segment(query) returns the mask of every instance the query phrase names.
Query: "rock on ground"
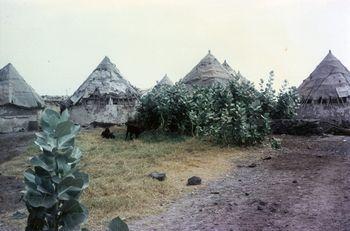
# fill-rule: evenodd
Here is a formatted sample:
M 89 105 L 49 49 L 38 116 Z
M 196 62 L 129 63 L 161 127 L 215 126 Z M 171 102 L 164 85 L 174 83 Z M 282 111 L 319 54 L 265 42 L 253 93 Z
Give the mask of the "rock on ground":
M 184 231 L 205 230 L 225 231 L 229 230 L 270 231 L 280 230 L 289 231 L 301 230 L 314 231 L 350 231 L 350 137 L 333 136 L 325 137 L 286 137 L 282 141 L 283 150 L 267 154 L 273 158 L 265 161 L 260 156 L 260 161 L 255 168 L 234 168 L 231 173 L 222 179 L 209 183 L 207 187 L 196 191 L 171 204 L 164 213 L 129 223 L 130 230 L 162 230 L 180 230 Z

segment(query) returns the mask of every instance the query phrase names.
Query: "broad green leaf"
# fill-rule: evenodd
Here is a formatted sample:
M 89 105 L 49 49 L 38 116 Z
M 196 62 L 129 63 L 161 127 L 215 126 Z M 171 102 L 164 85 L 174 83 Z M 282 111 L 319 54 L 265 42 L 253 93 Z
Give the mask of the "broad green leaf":
M 61 210 L 60 221 L 60 225 L 62 226 L 62 230 L 66 231 L 70 231 L 75 229 L 79 227 L 81 223 L 85 222 L 88 216 L 88 213 L 86 208 L 77 201 L 75 200 L 64 201 L 62 208 L 59 210 Z
M 32 189 L 28 189 L 25 196 L 25 201 L 29 203 L 32 207 L 40 207 L 51 208 L 57 201 L 56 197 L 54 195 L 50 195 L 42 193 L 41 193 L 38 191 Z

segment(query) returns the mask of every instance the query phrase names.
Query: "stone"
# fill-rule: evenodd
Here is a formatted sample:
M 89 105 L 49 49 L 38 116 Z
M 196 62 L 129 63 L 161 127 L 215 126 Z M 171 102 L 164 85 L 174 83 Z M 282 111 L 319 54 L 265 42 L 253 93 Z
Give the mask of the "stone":
M 253 168 L 257 166 L 255 163 L 254 163 L 251 164 L 246 167 Z
M 156 179 L 160 181 L 164 181 L 166 177 L 166 173 L 153 172 L 149 174 L 149 178 L 150 177 L 154 179 Z
M 198 185 L 200 185 L 202 180 L 201 179 L 200 177 L 194 176 L 192 177 L 190 177 L 187 182 L 187 186 Z

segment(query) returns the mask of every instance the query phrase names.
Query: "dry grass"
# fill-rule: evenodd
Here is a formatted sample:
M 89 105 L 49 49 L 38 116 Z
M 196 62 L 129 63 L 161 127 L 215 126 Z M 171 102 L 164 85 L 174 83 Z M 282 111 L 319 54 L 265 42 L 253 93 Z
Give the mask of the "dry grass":
M 132 219 L 156 213 L 162 210 L 170 201 L 175 199 L 185 192 L 197 189 L 193 187 L 186 187 L 187 178 L 195 175 L 200 176 L 204 182 L 203 188 L 207 182 L 218 177 L 230 169 L 232 157 L 240 159 L 247 152 L 243 150 L 232 148 L 222 148 L 208 144 L 197 139 L 187 137 L 145 134 L 140 139 L 127 142 L 123 140 L 123 131 L 119 129 L 115 130 L 117 137 L 114 141 L 100 138 L 101 128 L 82 132 L 77 140 L 77 144 L 83 151 L 82 170 L 90 174 L 90 186 L 83 195 L 82 200 L 89 210 L 89 218 L 88 227 L 94 231 L 105 226 L 106 222 L 117 216 L 128 219 Z M 26 168 L 26 159 L 36 153 L 37 149 L 33 146 L 23 155 L 0 165 L 0 171 L 6 175 L 21 176 Z M 153 171 L 166 172 L 167 178 L 163 183 L 146 176 Z

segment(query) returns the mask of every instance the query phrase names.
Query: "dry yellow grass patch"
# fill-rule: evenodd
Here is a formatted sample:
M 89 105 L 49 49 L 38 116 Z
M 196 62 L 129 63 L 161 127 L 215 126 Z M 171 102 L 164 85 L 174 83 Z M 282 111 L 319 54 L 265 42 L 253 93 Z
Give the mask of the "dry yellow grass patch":
M 201 177 L 205 186 L 208 181 L 216 178 L 228 171 L 231 165 L 232 159 L 239 159 L 247 153 L 242 149 L 234 148 L 222 148 L 206 143 L 194 138 L 178 136 L 144 134 L 140 139 L 133 141 L 124 141 L 123 130 L 116 129 L 117 138 L 113 140 L 108 140 L 100 138 L 101 129 L 82 131 L 77 140 L 77 144 L 82 150 L 84 155 L 81 164 L 81 168 L 90 175 L 90 187 L 83 193 L 82 202 L 89 208 L 89 218 L 87 227 L 92 230 L 98 230 L 105 226 L 108 221 L 117 216 L 128 219 L 133 219 L 159 212 L 171 201 L 180 196 L 182 192 L 189 192 L 197 187 L 186 187 L 187 179 L 194 175 Z M 23 172 L 27 167 L 26 160 L 37 152 L 36 147 L 30 147 L 27 153 L 1 165 L 0 170 L 4 175 L 22 176 Z M 166 172 L 167 180 L 160 182 L 146 176 L 153 171 Z

